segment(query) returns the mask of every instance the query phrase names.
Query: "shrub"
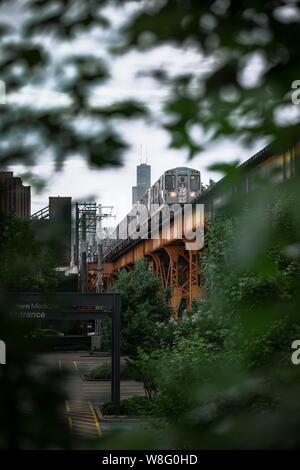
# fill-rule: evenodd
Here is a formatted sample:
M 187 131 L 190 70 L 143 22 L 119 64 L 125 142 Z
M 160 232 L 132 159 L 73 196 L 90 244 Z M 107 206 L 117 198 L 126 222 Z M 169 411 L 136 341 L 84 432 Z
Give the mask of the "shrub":
M 101 365 L 94 367 L 89 373 L 89 377 L 95 380 L 110 380 L 111 378 L 111 365 L 109 364 L 101 364 Z M 135 378 L 135 376 L 132 368 L 129 364 L 125 363 L 127 364 L 121 364 L 120 373 L 121 378 L 126 379 L 131 379 Z
M 121 401 L 120 408 L 120 412 L 122 415 L 137 416 L 153 416 L 155 413 L 155 403 L 151 401 L 145 397 L 141 396 L 135 396 Z M 101 408 L 102 413 L 105 415 L 111 415 L 115 414 L 114 404 L 110 402 L 106 402 Z

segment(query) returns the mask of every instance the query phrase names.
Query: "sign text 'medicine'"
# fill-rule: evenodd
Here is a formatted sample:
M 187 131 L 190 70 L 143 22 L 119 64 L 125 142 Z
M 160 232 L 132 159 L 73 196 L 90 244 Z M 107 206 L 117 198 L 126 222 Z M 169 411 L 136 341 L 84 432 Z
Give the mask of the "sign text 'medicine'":
M 46 316 L 46 311 L 56 310 L 60 307 L 56 304 L 50 304 L 34 302 L 30 302 L 32 303 L 20 304 L 16 304 L 16 309 L 18 317 L 23 318 L 45 318 Z

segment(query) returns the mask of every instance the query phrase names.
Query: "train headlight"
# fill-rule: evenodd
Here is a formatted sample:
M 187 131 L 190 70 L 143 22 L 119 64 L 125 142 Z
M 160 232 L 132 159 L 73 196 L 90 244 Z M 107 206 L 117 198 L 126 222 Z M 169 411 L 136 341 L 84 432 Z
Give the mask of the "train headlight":
M 190 192 L 190 197 L 195 197 L 196 196 L 196 192 Z
M 177 196 L 177 192 L 173 191 L 174 192 L 170 192 L 169 195 L 171 197 L 176 197 Z

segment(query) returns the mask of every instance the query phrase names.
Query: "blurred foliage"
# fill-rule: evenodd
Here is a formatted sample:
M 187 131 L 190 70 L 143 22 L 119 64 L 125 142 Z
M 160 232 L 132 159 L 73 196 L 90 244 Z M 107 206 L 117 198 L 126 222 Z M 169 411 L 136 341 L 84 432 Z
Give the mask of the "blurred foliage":
M 276 141 L 277 151 L 287 147 L 299 137 L 299 113 L 291 102 L 292 84 L 299 74 L 299 50 L 297 46 L 300 20 L 299 1 L 280 0 L 260 1 L 232 1 L 165 0 L 159 1 L 140 2 L 139 6 L 123 28 L 124 42 L 121 52 L 136 49 L 143 52 L 169 44 L 182 52 L 191 54 L 191 61 L 186 70 L 170 71 L 166 68 L 152 70 L 149 74 L 172 90 L 164 105 L 165 114 L 164 127 L 171 133 L 173 148 L 186 148 L 191 156 L 206 149 L 207 145 L 225 137 L 239 138 L 244 144 L 256 143 L 257 139 L 263 137 Z M 203 136 L 202 141 L 194 138 L 195 130 Z
M 0 287 L 2 291 L 19 292 L 52 292 L 56 289 L 58 282 L 58 274 L 54 271 L 55 265 L 51 251 L 43 244 L 36 241 L 33 227 L 29 221 L 24 221 L 15 217 L 9 217 L 1 216 L 0 221 Z
M 93 166 L 120 165 L 122 152 L 127 148 L 127 144 L 116 130 L 115 120 L 121 117 L 129 119 L 147 115 L 143 105 L 132 100 L 127 100 L 105 107 L 96 102 L 93 97 L 94 90 L 103 84 L 110 76 L 109 69 L 105 59 L 105 47 L 101 45 L 100 49 L 87 53 L 70 46 L 83 34 L 91 34 L 94 28 L 109 28 L 109 19 L 100 11 L 105 3 L 94 0 L 82 1 L 66 0 L 53 1 L 28 0 L 25 5 L 21 5 L 17 25 L 12 17 L 9 25 L 6 18 L 1 24 L 0 33 L 0 77 L 5 83 L 8 96 L 6 105 L 1 107 L 0 129 L 1 133 L 0 154 L 0 164 L 5 165 L 18 161 L 28 164 L 33 164 L 42 156 L 49 156 L 55 160 L 58 170 L 69 155 L 80 155 Z M 69 52 L 57 53 L 58 46 L 69 48 Z M 1 4 L 8 3 L 2 0 Z
M 56 449 L 69 448 L 71 444 L 69 431 L 67 427 L 67 422 L 61 412 L 65 397 L 63 386 L 66 375 L 57 369 L 47 366 L 28 352 L 28 345 L 24 335 L 30 332 L 30 325 L 19 322 L 3 314 L 9 312 L 7 303 L 1 295 L 0 329 L 2 338 L 7 344 L 7 364 L 0 367 L 0 398 L 2 404 L 0 410 L 0 449 Z
M 7 292 L 24 292 L 28 291 L 53 292 L 57 284 L 53 261 L 47 249 L 35 240 L 34 233 L 29 222 L 11 217 L 1 217 L 0 222 L 0 332 L 1 340 L 5 341 L 7 350 L 7 364 L 0 366 L 0 449 L 26 449 L 67 448 L 71 445 L 67 422 L 61 414 L 61 408 L 65 398 L 63 382 L 66 378 L 58 369 L 54 369 L 44 364 L 42 359 L 37 358 L 30 353 L 30 346 L 28 340 L 36 326 L 30 321 L 22 321 L 16 318 L 10 303 L 12 299 L 7 297 Z M 62 430 L 59 434 L 56 429 Z
M 34 90 L 32 103 L 28 105 L 19 100 L 8 100 L 6 106 L 1 108 L 1 160 L 4 165 L 22 159 L 31 163 L 47 149 L 59 166 L 70 155 L 82 155 L 92 164 L 99 166 L 119 164 L 126 144 L 116 129 L 115 117 L 125 119 L 146 116 L 148 112 L 141 103 L 126 100 L 101 107 L 93 98 L 93 92 L 111 76 L 107 56 L 113 52 L 123 55 L 137 50 L 141 53 L 170 44 L 174 49 L 191 54 L 191 60 L 186 69 L 176 71 L 148 66 L 149 74 L 170 92 L 163 104 L 164 116 L 162 124 L 171 135 L 171 147 L 187 149 L 192 156 L 223 137 L 239 138 L 246 146 L 262 137 L 276 140 L 277 149 L 286 147 L 299 136 L 299 113 L 291 101 L 292 83 L 298 79 L 299 61 L 298 34 L 300 18 L 299 0 L 244 1 L 238 2 L 223 0 L 210 1 L 186 0 L 172 0 L 132 2 L 127 10 L 122 0 L 58 0 L 54 3 L 49 0 L 26 0 L 26 12 L 16 26 L 3 21 L 0 36 L 0 77 L 6 84 L 8 94 Z M 106 31 L 108 42 L 101 44 L 98 50 L 91 53 L 76 51 L 75 41 L 90 37 L 97 30 Z M 118 30 L 110 19 L 109 10 L 112 6 L 117 14 L 124 14 L 124 20 Z M 45 87 L 56 95 L 49 94 L 47 102 L 39 101 L 40 90 Z M 56 54 L 58 44 L 67 46 L 68 52 Z

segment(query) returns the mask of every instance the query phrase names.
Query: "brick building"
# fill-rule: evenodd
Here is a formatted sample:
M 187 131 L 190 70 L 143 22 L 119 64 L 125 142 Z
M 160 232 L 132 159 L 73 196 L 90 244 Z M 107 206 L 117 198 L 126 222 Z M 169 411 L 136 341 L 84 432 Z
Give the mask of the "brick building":
M 0 215 L 14 215 L 22 219 L 30 219 L 31 207 L 31 186 L 24 186 L 20 177 L 15 177 L 11 171 L 0 171 Z

